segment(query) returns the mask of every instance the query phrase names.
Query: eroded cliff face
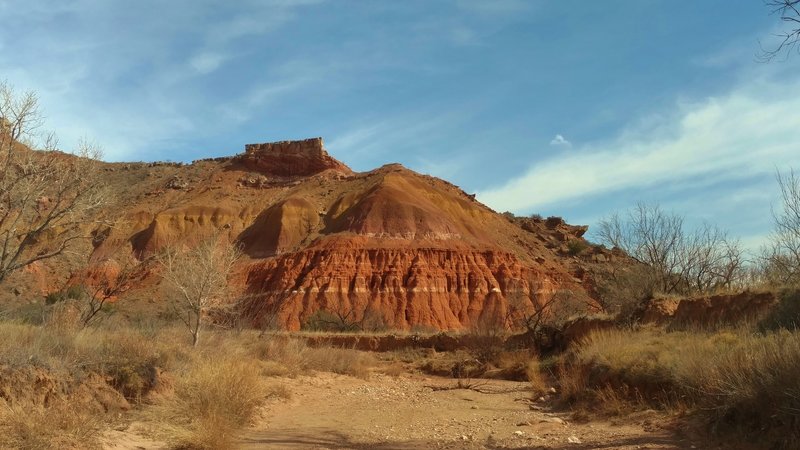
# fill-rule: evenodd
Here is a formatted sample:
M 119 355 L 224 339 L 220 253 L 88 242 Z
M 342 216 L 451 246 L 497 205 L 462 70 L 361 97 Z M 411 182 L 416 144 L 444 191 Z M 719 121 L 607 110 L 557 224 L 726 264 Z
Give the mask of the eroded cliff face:
M 237 158 L 248 168 L 259 172 L 284 176 L 310 176 L 326 170 L 334 170 L 346 173 L 352 172 L 348 167 L 330 156 L 324 149 L 322 137 L 297 141 L 285 141 L 270 143 L 250 144 L 246 145 L 244 154 Z
M 394 164 L 357 174 L 327 154 L 320 139 L 249 145 L 243 155 L 199 161 L 187 166 L 175 164 L 107 164 L 109 183 L 117 183 L 124 197 L 114 214 L 119 220 L 113 227 L 95 230 L 94 254 L 88 260 L 98 264 L 127 251 L 144 262 L 169 245 L 190 245 L 209 236 L 220 236 L 241 247 L 245 255 L 231 280 L 235 292 L 244 294 L 245 318 L 256 324 L 270 322 L 295 331 L 321 309 L 345 317 L 354 324 L 366 319 L 390 328 L 405 329 L 420 327 L 455 330 L 505 318 L 514 302 L 545 303 L 554 293 L 568 291 L 583 297 L 591 297 L 591 281 L 587 267 L 611 257 L 608 252 L 586 245 L 581 236 L 586 228 L 567 225 L 562 220 L 517 219 L 497 214 L 451 183 Z M 132 297 L 156 299 L 159 291 L 146 277 L 158 278 L 158 268 L 155 264 L 140 283 L 148 292 L 135 294 L 137 287 L 131 288 Z M 576 239 L 589 248 L 580 255 L 573 253 Z
M 361 323 L 366 320 L 394 329 L 411 329 L 417 327 L 444 329 L 457 329 L 504 318 L 508 311 L 508 297 L 521 296 L 543 302 L 550 297 L 560 284 L 534 268 L 523 266 L 515 256 L 499 250 L 429 248 L 409 246 L 405 248 L 348 248 L 346 241 L 330 245 L 316 247 L 252 265 L 246 278 L 251 296 L 244 311 L 258 324 L 272 322 L 290 330 L 297 330 L 318 311 L 325 310 L 352 323 Z

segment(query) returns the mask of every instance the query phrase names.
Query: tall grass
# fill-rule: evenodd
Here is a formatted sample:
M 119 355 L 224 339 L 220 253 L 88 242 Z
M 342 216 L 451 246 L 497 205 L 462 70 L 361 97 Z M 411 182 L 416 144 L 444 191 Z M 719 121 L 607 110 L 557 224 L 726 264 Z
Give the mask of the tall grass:
M 174 395 L 153 410 L 154 414 L 153 419 L 170 425 L 166 426 L 167 433 L 178 446 L 185 448 L 218 449 L 230 448 L 239 429 L 248 424 L 267 395 L 266 384 L 260 374 L 258 362 L 238 359 L 208 359 L 204 358 L 187 367 L 177 378 Z
M 63 400 L 57 400 L 47 407 L 40 405 L 5 405 L 0 400 L 0 448 L 16 449 L 47 450 L 56 448 L 73 449 L 86 449 L 99 448 L 98 436 L 103 425 L 103 421 L 81 405 Z
M 598 407 L 605 412 L 616 413 L 638 407 L 677 408 L 697 411 L 717 431 L 739 431 L 746 435 L 757 433 L 768 446 L 788 448 L 800 435 L 800 333 L 784 331 L 768 334 L 755 334 L 744 330 L 713 333 L 694 332 L 632 331 L 617 331 L 597 332 L 563 360 L 559 371 L 560 393 L 562 399 L 573 404 Z
M 289 374 L 294 375 L 308 371 L 316 371 L 331 372 L 365 379 L 369 377 L 371 368 L 377 363 L 371 354 L 353 349 L 324 347 L 320 348 L 309 347 L 304 340 L 292 338 L 273 338 L 265 342 L 259 343 L 255 349 L 260 358 L 282 364 Z

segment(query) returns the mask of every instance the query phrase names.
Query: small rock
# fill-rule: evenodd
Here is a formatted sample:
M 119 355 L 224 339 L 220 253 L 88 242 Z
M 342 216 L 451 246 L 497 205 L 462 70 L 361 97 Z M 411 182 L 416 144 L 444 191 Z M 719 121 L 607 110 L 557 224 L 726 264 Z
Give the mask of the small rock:
M 188 182 L 184 180 L 180 177 L 176 175 L 167 182 L 166 187 L 171 189 L 182 190 L 188 188 Z
M 565 425 L 566 423 L 563 419 L 556 417 L 545 417 L 540 420 L 540 423 L 553 423 L 558 424 Z
M 471 409 L 477 409 L 479 408 L 475 405 L 473 405 L 472 404 Z
M 528 426 L 531 424 L 528 422 L 519 422 L 521 423 L 517 423 L 516 426 Z
M 573 444 L 580 444 L 582 443 L 581 440 L 574 436 L 571 436 L 567 438 L 567 442 Z
M 549 388 L 548 392 L 551 394 L 556 394 L 557 392 L 556 388 L 554 387 L 550 387 L 552 388 Z
M 522 432 L 524 431 L 518 430 L 513 432 L 514 435 L 519 437 L 524 435 L 526 433 Z

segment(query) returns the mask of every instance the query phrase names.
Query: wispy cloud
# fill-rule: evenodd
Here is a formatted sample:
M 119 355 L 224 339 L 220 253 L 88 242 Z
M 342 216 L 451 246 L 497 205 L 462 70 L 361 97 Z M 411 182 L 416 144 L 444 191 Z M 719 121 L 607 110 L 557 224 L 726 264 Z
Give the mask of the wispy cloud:
M 144 0 L 125 6 L 126 21 L 136 22 L 137 26 L 120 25 L 120 8 L 88 0 L 75 0 L 57 4 L 35 1 L 28 2 L 0 3 L 0 16 L 7 20 L 0 32 L 0 43 L 15 43 L 15 52 L 0 51 L 0 74 L 17 88 L 37 91 L 47 124 L 57 132 L 65 148 L 71 148 L 83 135 L 95 139 L 106 147 L 106 158 L 113 160 L 144 158 L 151 159 L 177 156 L 148 153 L 168 142 L 215 133 L 230 123 L 216 117 L 220 110 L 208 104 L 225 106 L 214 91 L 197 91 L 203 87 L 197 79 L 218 71 L 238 56 L 243 39 L 262 38 L 281 29 L 298 16 L 297 8 L 322 2 L 318 0 L 297 0 L 245 1 L 237 3 L 238 9 L 226 8 L 207 0 L 190 1 L 180 0 L 162 5 L 151 0 Z M 261 89 L 264 80 L 249 79 L 233 87 L 231 98 L 252 94 L 250 102 L 264 104 L 270 98 L 295 88 L 284 83 L 274 83 L 270 93 Z M 246 120 L 252 114 L 244 107 L 239 119 Z
M 453 112 L 436 114 L 416 111 L 398 114 L 379 120 L 363 123 L 333 137 L 326 145 L 335 157 L 345 160 L 357 170 L 370 169 L 387 162 L 402 162 L 408 165 L 418 164 L 417 169 L 425 171 L 437 176 L 448 175 L 437 170 L 446 165 L 431 158 L 414 158 L 412 152 L 419 155 L 419 149 L 432 148 L 431 142 L 437 141 L 451 129 L 467 118 L 469 114 L 457 108 Z M 439 147 L 441 153 L 447 149 Z
M 243 39 L 253 39 L 276 31 L 297 17 L 297 8 L 321 3 L 325 0 L 274 0 L 260 3 L 256 2 L 249 5 L 248 11 L 215 22 L 202 34 L 203 44 L 188 60 L 188 64 L 195 69 L 198 74 L 205 75 L 218 69 L 223 63 L 234 58 L 237 51 L 234 44 Z
M 611 141 L 584 145 L 572 152 L 560 154 L 549 159 L 533 163 L 526 173 L 496 188 L 479 193 L 479 199 L 496 209 L 516 211 L 529 210 L 552 204 L 596 197 L 618 191 L 694 183 L 704 185 L 775 170 L 776 165 L 800 165 L 800 153 L 796 144 L 800 141 L 800 118 L 796 113 L 800 105 L 800 83 L 762 78 L 737 87 L 726 95 L 692 103 L 682 102 L 673 110 L 633 125 Z
M 198 73 L 203 74 L 211 73 L 221 66 L 221 64 L 229 58 L 229 56 L 213 52 L 203 52 L 195 55 L 190 59 L 189 63 Z
M 554 138 L 550 141 L 550 145 L 556 147 L 568 148 L 572 147 L 572 143 L 561 135 L 562 134 L 556 134 Z

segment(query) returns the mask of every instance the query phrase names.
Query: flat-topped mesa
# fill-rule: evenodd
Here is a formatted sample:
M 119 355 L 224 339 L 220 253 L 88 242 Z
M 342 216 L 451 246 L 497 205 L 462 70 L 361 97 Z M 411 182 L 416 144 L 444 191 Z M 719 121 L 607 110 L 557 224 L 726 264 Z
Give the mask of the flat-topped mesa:
M 245 146 L 245 153 L 238 156 L 238 160 L 251 170 L 281 176 L 308 176 L 332 169 L 348 174 L 352 173 L 351 169 L 339 161 L 333 158 L 324 150 L 322 137 L 294 141 L 284 141 L 269 143 L 249 144 Z

